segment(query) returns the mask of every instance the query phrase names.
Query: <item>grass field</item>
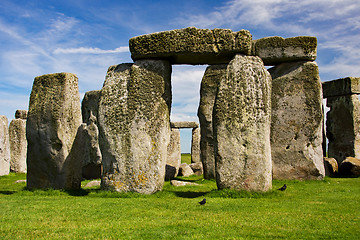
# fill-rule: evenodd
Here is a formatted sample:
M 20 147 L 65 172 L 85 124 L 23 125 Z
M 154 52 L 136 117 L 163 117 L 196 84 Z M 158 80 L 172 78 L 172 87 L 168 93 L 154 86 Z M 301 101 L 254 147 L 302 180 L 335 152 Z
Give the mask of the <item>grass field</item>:
M 143 195 L 132 193 L 124 193 L 104 192 L 95 187 L 72 192 L 54 190 L 42 191 L 25 191 L 25 182 L 16 183 L 16 181 L 26 179 L 25 174 L 12 174 L 0 177 L 0 239 L 360 239 L 360 178 L 327 178 L 323 181 L 273 181 L 273 189 L 277 189 L 287 182 L 288 190 L 281 192 L 276 190 L 263 194 L 231 191 L 229 190 L 217 191 L 215 181 L 205 180 L 198 176 L 193 176 L 185 179 L 201 184 L 197 186 L 175 187 L 166 182 L 163 191 L 150 195 Z M 201 206 L 197 203 L 206 196 L 207 203 Z

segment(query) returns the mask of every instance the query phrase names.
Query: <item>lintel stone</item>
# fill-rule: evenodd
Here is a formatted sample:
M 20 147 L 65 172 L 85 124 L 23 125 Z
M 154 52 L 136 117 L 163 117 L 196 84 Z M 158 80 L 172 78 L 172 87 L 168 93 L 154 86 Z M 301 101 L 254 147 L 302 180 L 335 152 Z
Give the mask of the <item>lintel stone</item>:
M 330 97 L 343 96 L 356 94 L 360 94 L 360 77 L 345 77 L 347 78 L 343 78 L 335 80 L 324 82 L 322 83 L 323 93 L 323 97 L 326 98 Z
M 293 61 L 315 61 L 317 54 L 317 41 L 316 37 L 306 36 L 302 36 L 287 38 L 286 39 L 278 36 L 272 37 L 267 37 L 256 40 L 253 41 L 253 45 L 252 54 L 260 57 L 263 61 L 265 65 L 275 65 L 281 63 Z
M 229 29 L 215 29 L 211 30 L 207 29 L 200 29 L 193 27 L 189 27 L 187 28 L 160 32 L 138 36 L 130 39 L 129 44 L 132 60 L 147 59 L 165 59 L 169 61 L 173 64 L 216 64 L 227 63 L 231 61 L 235 54 L 240 53 L 250 56 L 252 43 L 252 37 L 249 31 L 245 30 L 241 30 L 238 32 L 234 32 Z
M 187 122 L 183 121 L 185 122 L 171 122 L 170 124 L 171 128 L 198 128 L 199 126 L 200 125 L 196 122 Z

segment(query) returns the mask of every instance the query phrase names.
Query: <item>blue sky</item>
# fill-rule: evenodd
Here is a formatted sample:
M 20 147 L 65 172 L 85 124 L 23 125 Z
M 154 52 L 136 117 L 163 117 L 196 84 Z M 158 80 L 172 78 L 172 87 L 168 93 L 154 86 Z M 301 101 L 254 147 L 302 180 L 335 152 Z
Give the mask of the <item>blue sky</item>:
M 128 40 L 132 37 L 149 33 L 193 26 L 200 28 L 227 28 L 237 31 L 247 28 L 252 34 L 254 39 L 270 36 L 290 37 L 308 35 L 318 37 L 318 54 L 317 61 L 322 81 L 331 80 L 348 76 L 360 77 L 360 0 L 233 0 L 229 1 L 201 0 L 166 0 L 156 1 L 134 0 L 130 1 L 82 0 L 40 0 L 36 1 L 26 0 L 0 0 L 0 114 L 8 117 L 9 121 L 14 118 L 15 109 L 27 109 L 30 94 L 34 77 L 45 74 L 59 72 L 73 72 L 79 77 L 79 88 L 81 96 L 87 91 L 101 89 L 107 69 L 111 65 L 127 62 L 132 62 L 128 48 Z M 201 79 L 206 66 L 173 66 L 172 82 L 173 92 L 172 121 L 198 121 L 196 115 L 199 99 L 199 88 Z M 183 134 L 182 152 L 189 152 L 190 140 L 188 131 Z

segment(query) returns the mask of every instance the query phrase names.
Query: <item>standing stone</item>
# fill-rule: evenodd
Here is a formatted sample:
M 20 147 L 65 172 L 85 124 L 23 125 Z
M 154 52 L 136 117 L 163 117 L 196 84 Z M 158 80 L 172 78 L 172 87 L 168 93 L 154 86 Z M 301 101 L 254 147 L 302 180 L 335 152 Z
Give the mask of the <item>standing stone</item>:
M 337 160 L 339 165 L 340 165 L 342 161 L 348 157 L 360 158 L 360 102 L 357 95 L 353 93 L 353 95 L 342 96 L 336 97 L 327 97 L 327 105 L 330 109 L 327 114 L 326 126 L 327 126 L 326 130 L 329 143 L 328 144 L 328 156 Z
M 81 167 L 78 168 L 80 160 L 73 158 L 72 146 L 79 127 L 82 121 L 81 117 L 80 100 L 78 89 L 78 79 L 76 75 L 69 73 L 56 73 L 40 76 L 35 78 L 30 98 L 28 115 L 26 129 L 26 134 L 28 143 L 27 160 L 27 187 L 30 189 L 44 189 L 48 188 L 61 189 L 75 189 L 80 188 L 81 182 Z
M 200 158 L 203 164 L 204 178 L 207 179 L 216 179 L 215 170 L 215 155 L 214 150 L 213 127 L 213 110 L 216 96 L 220 79 L 226 75 L 226 71 L 227 65 L 210 65 L 206 70 L 202 79 L 200 90 L 200 102 L 198 110 L 198 115 L 200 123 Z
M 218 189 L 222 189 L 229 188 L 238 190 L 259 191 L 267 191 L 271 189 L 272 183 L 271 168 L 272 170 L 270 143 L 271 91 L 271 77 L 264 67 L 263 63 L 259 57 L 247 56 L 237 54 L 227 67 L 226 73 L 220 80 L 219 87 L 215 103 L 214 116 L 213 120 L 216 166 L 217 183 Z
M 130 191 L 148 194 L 161 190 L 164 183 L 167 148 L 170 138 L 170 117 L 171 95 L 171 66 L 168 61 L 156 60 L 140 60 L 132 64 L 123 64 L 110 67 L 102 90 L 99 106 L 99 123 L 100 141 L 103 157 L 103 167 L 102 188 L 123 192 Z
M 191 151 L 191 162 L 194 163 L 201 162 L 200 157 L 200 128 L 193 128 L 192 130 L 192 134 Z
M 0 115 L 0 176 L 6 175 L 9 174 L 10 170 L 10 150 L 9 137 L 8 124 L 8 120 L 6 116 Z
M 171 128 L 170 142 L 167 148 L 167 153 L 166 172 L 165 179 L 168 180 L 172 179 L 178 175 L 179 168 L 181 163 L 181 153 L 180 136 L 180 132 L 179 128 Z
M 82 177 L 86 179 L 94 179 L 101 178 L 102 170 L 102 157 L 99 144 L 99 131 L 97 125 L 95 124 L 96 120 L 95 116 L 91 115 L 91 116 L 87 123 L 83 123 L 80 128 L 81 139 L 79 143 L 81 148 L 78 152 L 82 154 L 79 155 L 79 159 L 82 159 Z
M 95 116 L 96 120 L 95 124 L 96 124 L 98 116 L 98 107 L 101 94 L 101 91 L 99 90 L 96 90 L 92 91 L 86 92 L 82 101 L 82 107 L 81 105 L 82 113 L 83 123 L 87 123 L 92 115 Z
M 17 110 L 15 115 L 15 119 L 10 122 L 9 130 L 10 148 L 11 159 L 10 166 L 10 170 L 14 172 L 26 173 L 27 169 L 26 161 L 27 149 L 26 130 L 26 126 L 27 110 Z
M 323 179 L 325 173 L 323 161 L 322 144 L 322 129 L 323 125 L 322 98 L 322 92 L 317 63 L 313 62 L 297 62 L 293 63 L 284 63 L 270 69 L 269 70 L 273 79 L 272 84 L 272 113 L 271 136 L 271 146 L 273 165 L 273 179 L 297 179 L 301 180 L 310 179 Z
M 98 118 L 98 111 L 100 98 L 101 94 L 101 90 L 93 90 L 85 93 L 82 103 L 82 111 L 83 123 L 87 123 L 84 125 L 82 125 L 83 140 L 82 144 L 83 148 L 83 155 L 82 177 L 86 179 L 94 179 L 101 178 L 102 170 L 102 155 L 100 150 L 99 141 Z

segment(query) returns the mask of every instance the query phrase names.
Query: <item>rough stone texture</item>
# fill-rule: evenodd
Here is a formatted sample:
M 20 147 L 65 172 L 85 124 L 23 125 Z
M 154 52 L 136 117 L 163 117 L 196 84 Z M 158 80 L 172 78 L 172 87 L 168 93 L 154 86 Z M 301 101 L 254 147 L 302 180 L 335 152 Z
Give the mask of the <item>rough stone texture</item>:
M 82 101 L 82 114 L 83 122 L 86 123 L 89 121 L 91 116 L 95 116 L 96 120 L 95 124 L 97 123 L 98 113 L 98 109 L 99 101 L 101 94 L 101 90 L 96 90 L 92 91 L 86 92 Z
M 191 182 L 181 181 L 175 180 L 171 180 L 171 185 L 176 186 L 190 186 L 188 185 L 192 186 L 196 186 L 199 185 L 199 184 Z
M 286 62 L 295 61 L 300 61 L 304 60 L 311 61 L 315 60 L 317 55 L 317 41 L 316 37 L 303 36 L 288 38 L 285 39 L 281 37 L 276 36 L 272 37 L 267 37 L 253 41 L 253 45 L 252 54 L 260 57 L 263 61 L 265 65 L 273 65 Z
M 193 128 L 192 131 L 191 151 L 191 162 L 194 163 L 201 162 L 200 155 L 200 129 L 198 128 Z
M 26 159 L 27 153 L 26 127 L 26 120 L 25 120 L 21 118 L 18 118 L 11 121 L 9 127 L 10 154 L 11 156 L 10 166 L 10 170 L 14 172 L 25 173 L 26 173 L 27 169 Z
M 335 97 L 331 97 L 327 98 L 327 106 L 331 109 L 327 112 L 326 127 L 326 133 L 328 140 L 328 156 L 336 159 L 339 165 L 347 157 L 351 157 L 360 158 L 360 102 L 357 95 L 348 95 L 350 96 Z
M 198 110 L 198 115 L 200 123 L 200 158 L 203 164 L 204 176 L 205 179 L 216 179 L 215 170 L 215 155 L 214 150 L 213 127 L 213 110 L 216 96 L 220 79 L 226 75 L 226 71 L 227 65 L 210 65 L 206 70 L 202 79 L 200 90 L 200 102 Z
M 268 70 L 272 77 L 272 113 L 271 136 L 271 146 L 273 166 L 273 179 L 323 179 L 325 173 L 323 161 L 322 142 L 322 129 L 323 125 L 322 98 L 321 84 L 318 71 L 318 65 L 314 62 L 297 62 L 293 63 L 284 63 Z
M 330 158 L 324 157 L 324 161 L 325 173 L 326 176 L 334 176 L 338 171 L 338 164 L 335 158 Z
M 9 137 L 8 124 L 8 120 L 6 116 L 0 115 L 0 176 L 6 175 L 9 174 L 10 170 L 10 150 Z
M 193 171 L 195 175 L 203 175 L 203 166 L 201 162 L 195 162 L 197 163 L 193 163 L 189 164 L 190 167 Z
M 341 164 L 339 169 L 339 173 L 344 176 L 353 176 L 357 177 L 360 176 L 360 159 L 351 157 L 347 157 Z
M 76 152 L 78 158 L 82 160 L 82 166 L 81 164 L 82 172 L 82 177 L 86 179 L 96 179 L 101 177 L 102 168 L 101 165 L 102 161 L 102 157 L 99 145 L 99 133 L 97 125 L 95 123 L 95 118 L 96 117 L 92 116 L 88 123 L 89 124 L 84 123 L 79 127 L 76 145 L 73 146 L 78 148 Z
M 100 145 L 103 156 L 103 165 L 102 188 L 123 192 L 129 191 L 150 194 L 162 189 L 164 182 L 167 153 L 167 148 L 170 138 L 170 117 L 171 95 L 171 66 L 169 62 L 160 60 L 140 60 L 132 64 L 122 64 L 110 67 L 103 87 L 99 105 L 99 121 Z
M 187 28 L 155 33 L 134 37 L 129 40 L 130 51 L 133 60 L 154 58 L 159 59 L 166 59 L 173 64 L 212 64 L 227 63 L 233 58 L 236 53 L 242 53 L 250 56 L 252 44 L 252 37 L 249 31 L 245 30 L 241 30 L 238 32 L 234 32 L 229 29 L 216 29 L 212 30 L 206 29 L 200 29 L 193 27 L 189 27 Z
M 101 181 L 95 180 L 94 180 L 90 182 L 85 185 L 85 187 L 100 187 L 101 183 Z
M 190 166 L 186 163 L 182 163 L 179 168 L 179 174 L 177 175 L 187 177 L 193 175 L 194 175 L 194 173 Z
M 170 142 L 167 148 L 167 155 L 166 168 L 165 179 L 168 180 L 172 179 L 177 176 L 181 162 L 181 155 L 180 134 L 180 130 L 177 128 L 171 128 Z
M 48 188 L 61 189 L 75 189 L 80 188 L 81 182 L 81 166 L 79 167 L 80 160 L 72 157 L 73 153 L 72 148 L 78 129 L 82 121 L 81 117 L 80 100 L 78 89 L 78 80 L 75 74 L 68 73 L 58 73 L 40 76 L 35 78 L 30 98 L 28 115 L 26 129 L 26 134 L 28 143 L 27 160 L 27 187 L 30 189 L 44 189 Z
M 249 56 L 238 54 L 234 58 L 228 65 L 225 76 L 220 79 L 219 87 L 215 103 L 213 122 L 214 140 L 215 148 L 217 185 L 219 189 L 229 188 L 238 190 L 259 191 L 267 191 L 271 189 L 272 183 L 271 168 L 272 170 L 270 143 L 271 89 L 271 78 L 259 57 Z
M 198 128 L 199 126 L 200 125 L 196 122 L 192 122 L 188 121 L 189 122 L 183 121 L 185 122 L 171 122 L 171 128 Z
M 22 119 L 26 120 L 27 119 L 27 115 L 28 111 L 26 110 L 16 110 L 15 115 L 15 119 Z
M 323 92 L 323 96 L 324 98 L 340 96 L 351 95 L 356 94 L 360 94 L 360 79 L 358 76 L 357 78 L 353 77 L 347 77 L 345 78 L 340 79 L 324 82 L 322 84 Z

